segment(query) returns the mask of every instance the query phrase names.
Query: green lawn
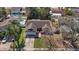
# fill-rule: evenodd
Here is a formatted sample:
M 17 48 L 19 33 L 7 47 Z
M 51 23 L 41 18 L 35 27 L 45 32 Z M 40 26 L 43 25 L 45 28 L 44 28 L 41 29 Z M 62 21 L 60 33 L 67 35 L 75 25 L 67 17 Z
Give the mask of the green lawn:
M 44 41 L 42 38 L 37 38 L 36 40 L 35 38 L 34 44 L 34 48 L 46 48 L 46 44 L 45 46 Z

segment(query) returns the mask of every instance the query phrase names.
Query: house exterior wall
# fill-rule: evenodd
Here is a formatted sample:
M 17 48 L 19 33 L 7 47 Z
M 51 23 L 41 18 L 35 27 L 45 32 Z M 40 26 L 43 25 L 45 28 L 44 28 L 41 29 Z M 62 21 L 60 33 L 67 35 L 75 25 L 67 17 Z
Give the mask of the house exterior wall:
M 38 37 L 41 37 L 41 32 L 39 32 Z

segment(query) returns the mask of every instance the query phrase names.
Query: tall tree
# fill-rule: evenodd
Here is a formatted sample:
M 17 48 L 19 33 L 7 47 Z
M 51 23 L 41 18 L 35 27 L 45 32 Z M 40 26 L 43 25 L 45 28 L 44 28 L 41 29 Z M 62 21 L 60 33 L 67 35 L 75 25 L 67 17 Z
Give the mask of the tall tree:
M 1 7 L 0 10 L 0 17 L 7 16 L 7 13 L 5 8 L 3 7 Z
M 39 14 L 40 18 L 41 19 L 49 19 L 50 14 L 49 13 L 50 8 L 46 7 L 42 7 L 38 10 L 40 15 Z
M 49 12 L 50 8 L 46 7 L 37 7 L 39 8 L 35 7 L 30 7 L 32 8 L 29 8 L 30 13 L 29 14 L 28 19 L 50 19 L 50 15 Z
M 67 6 L 64 10 L 64 15 L 67 16 L 73 16 L 74 14 Z

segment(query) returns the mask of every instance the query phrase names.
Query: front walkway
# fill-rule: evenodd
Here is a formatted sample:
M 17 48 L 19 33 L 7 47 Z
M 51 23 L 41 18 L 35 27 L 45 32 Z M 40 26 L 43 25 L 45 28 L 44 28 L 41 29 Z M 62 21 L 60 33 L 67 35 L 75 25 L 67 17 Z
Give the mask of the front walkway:
M 34 40 L 36 39 L 32 38 L 26 38 L 25 43 L 25 45 L 24 50 L 28 51 L 32 51 L 34 48 Z

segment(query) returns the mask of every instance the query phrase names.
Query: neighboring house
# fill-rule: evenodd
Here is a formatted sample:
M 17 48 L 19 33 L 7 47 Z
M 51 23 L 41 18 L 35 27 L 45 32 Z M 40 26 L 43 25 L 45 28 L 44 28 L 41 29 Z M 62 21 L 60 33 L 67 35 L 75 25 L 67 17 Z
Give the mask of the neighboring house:
M 18 7 L 12 7 L 11 10 L 11 15 L 16 16 L 14 15 L 19 15 L 20 13 L 20 9 L 22 8 Z
M 71 26 L 74 31 L 79 32 L 79 21 L 77 19 L 73 19 L 71 22 Z
M 25 15 L 26 14 L 26 11 L 25 8 L 22 8 L 22 7 L 13 7 L 11 8 L 11 15 L 12 17 L 11 18 L 12 20 L 17 21 L 20 23 L 21 26 L 23 27 L 26 27 L 24 26 L 25 24 L 25 22 L 27 18 L 26 16 L 24 17 L 22 15 Z M 21 17 L 22 16 L 22 17 Z
M 50 12 L 51 16 L 51 18 L 55 19 L 54 18 L 56 19 L 62 16 L 63 14 L 63 9 L 59 7 L 55 8 L 51 8 Z
M 72 12 L 77 16 L 79 16 L 79 7 L 71 7 Z
M 62 25 L 60 26 L 60 30 L 62 33 L 63 37 L 68 38 L 72 38 L 72 32 L 73 32 L 71 28 L 66 25 Z
M 26 23 L 26 32 L 27 30 L 26 35 L 27 37 L 29 34 L 34 36 L 35 37 L 41 37 L 41 34 L 48 35 L 52 35 L 53 34 L 51 21 L 47 20 L 40 20 L 34 19 L 36 20 L 28 20 Z
M 21 17 L 20 16 L 25 14 L 26 13 L 25 8 L 19 7 L 13 7 L 9 10 L 11 10 L 11 16 L 17 17 Z
M 72 32 L 72 29 L 66 25 L 61 25 L 60 28 L 61 32 L 66 32 L 67 33 Z

